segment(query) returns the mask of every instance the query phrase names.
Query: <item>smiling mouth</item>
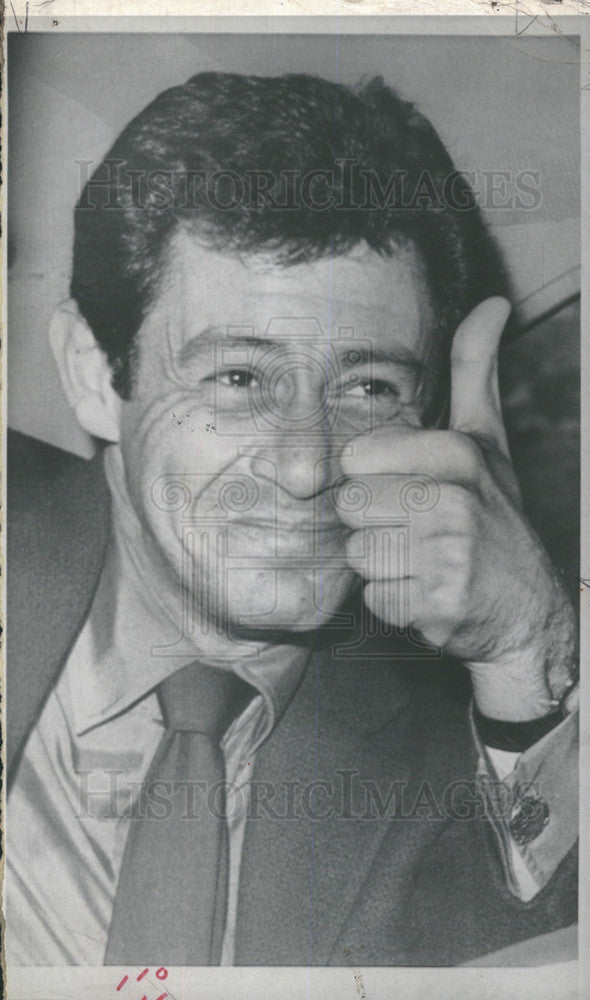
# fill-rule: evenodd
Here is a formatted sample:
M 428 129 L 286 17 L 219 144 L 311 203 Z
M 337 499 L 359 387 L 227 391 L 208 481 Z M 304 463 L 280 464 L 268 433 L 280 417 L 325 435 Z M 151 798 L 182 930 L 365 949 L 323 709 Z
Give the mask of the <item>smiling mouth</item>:
M 292 534 L 320 535 L 326 533 L 345 533 L 351 531 L 340 521 L 321 522 L 310 526 L 309 521 L 298 523 L 287 523 L 268 520 L 256 519 L 237 519 L 229 521 L 230 525 L 265 530 L 271 530 L 281 534 L 287 533 Z

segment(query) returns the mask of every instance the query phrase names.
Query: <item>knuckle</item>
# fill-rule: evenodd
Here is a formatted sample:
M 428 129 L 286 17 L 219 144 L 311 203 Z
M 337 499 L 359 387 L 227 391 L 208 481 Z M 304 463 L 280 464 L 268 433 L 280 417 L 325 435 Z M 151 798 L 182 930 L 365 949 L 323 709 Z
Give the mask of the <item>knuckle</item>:
M 392 603 L 386 599 L 386 590 L 383 584 L 372 581 L 365 584 L 363 595 L 366 606 L 378 617 L 384 619 L 389 619 L 389 605 Z
M 466 535 L 462 535 L 448 540 L 446 548 L 446 559 L 449 566 L 462 578 L 468 574 L 472 563 L 473 555 L 473 542 L 471 537 Z
M 366 556 L 366 534 L 364 530 L 360 529 L 352 533 L 346 541 L 345 545 L 346 557 L 349 562 L 356 571 L 361 573 L 365 570 Z
M 452 484 L 445 489 L 445 500 L 451 527 L 462 534 L 472 537 L 476 534 L 478 525 L 478 505 L 477 500 L 472 491 L 464 486 Z
M 374 432 L 370 434 L 360 434 L 353 437 L 346 441 L 340 453 L 339 462 L 342 470 L 345 476 L 354 476 L 362 473 L 363 469 L 366 464 L 367 448 L 371 448 L 373 450 L 379 446 L 380 442 L 377 434 Z
M 364 600 L 366 605 L 373 614 L 382 620 L 401 627 L 406 627 L 411 620 L 410 603 L 406 594 L 398 587 L 387 582 L 371 581 L 364 586 Z
M 350 475 L 339 479 L 332 485 L 332 501 L 339 517 L 343 522 L 353 528 L 361 527 L 366 519 L 367 511 L 371 506 L 373 500 L 371 484 L 366 477 Z
M 449 627 L 454 626 L 457 620 L 460 616 L 463 605 L 463 586 L 457 585 L 457 581 L 451 581 L 447 580 L 444 586 L 440 586 L 437 590 L 433 604 L 433 611 L 438 620 L 445 623 Z
M 452 447 L 456 463 L 463 477 L 470 479 L 477 479 L 481 472 L 483 464 L 483 458 L 481 450 L 476 441 L 469 435 L 465 433 L 457 431 L 452 431 Z
M 341 455 L 339 460 L 342 471 L 345 476 L 354 476 L 359 470 L 359 462 L 358 449 L 350 445 Z

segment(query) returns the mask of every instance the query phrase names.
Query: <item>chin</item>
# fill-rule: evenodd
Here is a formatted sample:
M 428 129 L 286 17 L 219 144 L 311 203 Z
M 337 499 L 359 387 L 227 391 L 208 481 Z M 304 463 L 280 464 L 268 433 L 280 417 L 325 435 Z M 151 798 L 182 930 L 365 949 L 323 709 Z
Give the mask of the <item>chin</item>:
M 339 569 L 338 572 L 326 571 L 321 574 L 314 573 L 311 579 L 297 577 L 291 572 L 276 572 L 262 575 L 250 580 L 237 580 L 228 588 L 224 617 L 229 626 L 240 630 L 302 632 L 312 631 L 327 623 L 343 603 L 354 585 L 354 573 L 349 569 Z

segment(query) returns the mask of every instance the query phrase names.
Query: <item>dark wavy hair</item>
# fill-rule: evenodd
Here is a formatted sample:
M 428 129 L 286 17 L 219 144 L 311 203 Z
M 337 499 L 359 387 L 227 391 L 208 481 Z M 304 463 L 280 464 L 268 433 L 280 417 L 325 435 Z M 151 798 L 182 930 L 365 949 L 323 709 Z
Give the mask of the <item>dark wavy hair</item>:
M 506 279 L 496 246 L 487 231 L 468 182 L 455 169 L 450 156 L 429 121 L 378 77 L 352 88 L 307 75 L 287 75 L 275 78 L 204 72 L 163 93 L 130 122 L 87 183 L 75 209 L 75 235 L 71 293 L 113 368 L 113 384 L 125 399 L 132 390 L 135 336 L 158 291 L 172 235 L 181 227 L 188 227 L 208 246 L 229 254 L 271 253 L 280 267 L 347 251 L 363 241 L 381 255 L 391 255 L 408 242 L 417 247 L 425 264 L 437 317 L 435 361 L 441 399 L 445 393 L 451 337 L 459 321 L 481 300 L 492 294 L 506 294 Z

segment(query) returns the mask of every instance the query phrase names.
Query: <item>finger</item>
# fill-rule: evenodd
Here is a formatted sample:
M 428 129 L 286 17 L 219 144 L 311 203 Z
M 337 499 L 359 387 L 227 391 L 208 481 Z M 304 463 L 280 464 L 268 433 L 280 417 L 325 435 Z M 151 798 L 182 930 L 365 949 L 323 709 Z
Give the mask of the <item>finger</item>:
M 436 647 L 444 647 L 452 636 L 455 624 L 444 609 L 434 610 L 430 605 L 427 609 L 420 581 L 415 578 L 402 579 L 404 580 L 378 582 L 373 581 L 366 584 L 363 593 L 364 602 L 373 614 L 383 621 L 402 629 L 412 629 L 430 644 Z
M 350 438 L 342 448 L 339 459 L 342 470 L 346 476 L 396 471 L 396 466 L 392 464 L 392 457 L 400 461 L 404 466 L 404 457 L 413 455 L 415 442 L 426 432 L 406 425 L 383 426 L 373 431 Z M 396 456 L 394 449 L 398 449 L 400 453 Z M 404 471 L 403 467 L 398 471 Z
M 346 477 L 375 477 L 371 488 L 377 488 L 382 477 L 390 475 L 391 485 L 395 489 L 396 476 L 398 489 L 404 485 L 403 477 L 411 475 L 428 477 L 437 482 L 470 482 L 477 478 L 483 465 L 483 456 L 477 443 L 467 435 L 453 431 L 403 429 L 395 427 L 379 433 L 357 437 L 347 443 L 340 458 L 341 467 Z
M 371 581 L 364 586 L 363 598 L 366 605 L 375 616 L 386 623 L 405 629 L 411 625 L 414 617 L 413 610 L 416 604 L 416 581 L 409 579 L 404 579 L 393 581 Z
M 424 589 L 433 591 L 445 586 L 446 582 L 455 579 L 458 574 L 468 574 L 473 551 L 469 538 L 463 534 L 437 533 L 424 538 L 417 537 L 415 532 L 410 538 L 407 528 L 393 526 L 389 528 L 375 528 L 363 529 L 352 534 L 346 544 L 346 557 L 351 568 L 366 580 L 379 581 L 413 578 L 421 580 Z
M 510 303 L 503 297 L 492 297 L 480 303 L 459 326 L 454 337 L 451 355 L 451 400 L 449 425 L 451 429 L 484 438 L 508 458 L 508 446 L 502 417 L 498 384 L 498 366 L 497 361 L 500 338 L 511 309 Z
M 410 558 L 407 528 L 392 525 L 391 527 L 375 528 L 367 528 L 355 531 L 346 542 L 346 557 L 351 568 L 366 580 L 392 580 L 410 576 Z

